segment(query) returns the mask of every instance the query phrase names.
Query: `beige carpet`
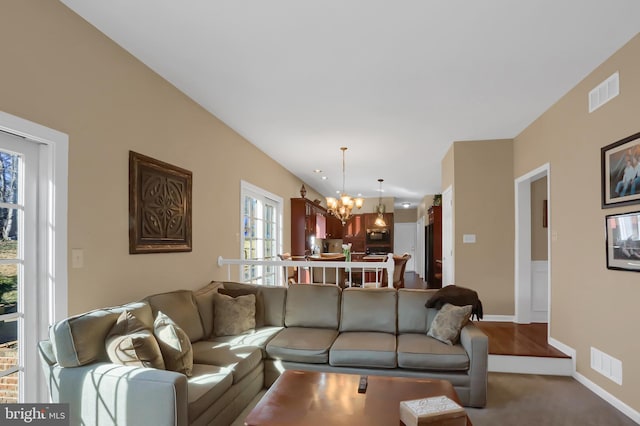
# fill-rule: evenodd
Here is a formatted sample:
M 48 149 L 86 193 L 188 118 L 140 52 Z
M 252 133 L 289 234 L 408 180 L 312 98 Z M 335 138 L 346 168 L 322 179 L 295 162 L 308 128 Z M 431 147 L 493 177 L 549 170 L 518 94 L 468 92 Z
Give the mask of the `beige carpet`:
M 474 426 L 505 425 L 532 426 L 552 425 L 557 426 L 571 425 L 590 426 L 620 426 L 633 425 L 637 424 L 571 377 L 533 375 L 498 373 L 489 373 L 488 404 L 482 409 L 467 408 L 467 412 Z
M 489 373 L 488 396 L 488 405 L 482 409 L 465 408 L 474 426 L 631 426 L 637 424 L 575 380 L 569 377 L 497 373 Z M 263 390 L 231 426 L 244 426 L 243 420 L 250 411 L 264 394 Z

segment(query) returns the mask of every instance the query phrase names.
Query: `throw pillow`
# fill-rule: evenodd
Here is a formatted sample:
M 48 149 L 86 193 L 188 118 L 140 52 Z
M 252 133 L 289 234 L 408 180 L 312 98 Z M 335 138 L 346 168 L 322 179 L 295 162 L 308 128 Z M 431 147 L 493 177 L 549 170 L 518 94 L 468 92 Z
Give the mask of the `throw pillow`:
M 469 320 L 472 310 L 472 306 L 470 305 L 459 307 L 446 303 L 439 311 L 434 318 L 427 335 L 449 345 L 453 345 L 458 342 L 461 329 L 466 325 Z
M 191 342 L 185 331 L 180 328 L 173 320 L 161 311 L 158 311 L 154 324 L 154 334 L 158 342 L 164 361 L 167 370 L 175 371 L 184 374 L 188 377 L 192 377 L 193 365 L 193 354 Z
M 129 311 L 125 310 L 120 315 L 112 328 L 106 338 L 106 348 L 108 356 L 111 362 L 124 365 L 164 369 L 165 367 L 160 348 L 152 332 L 137 318 Z
M 214 304 L 215 308 L 214 315 L 214 334 L 218 336 L 237 335 L 255 328 L 256 324 L 255 318 L 256 304 L 256 297 L 252 294 L 240 296 L 235 298 L 222 294 L 216 294 L 214 298 Z

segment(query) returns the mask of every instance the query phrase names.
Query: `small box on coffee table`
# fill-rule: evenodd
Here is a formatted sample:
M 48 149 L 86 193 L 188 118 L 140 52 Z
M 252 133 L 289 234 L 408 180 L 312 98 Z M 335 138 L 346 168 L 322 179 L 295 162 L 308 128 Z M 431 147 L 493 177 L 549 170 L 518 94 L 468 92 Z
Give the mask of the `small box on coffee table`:
M 400 420 L 407 426 L 466 426 L 466 412 L 458 403 L 445 396 L 433 397 L 400 402 Z

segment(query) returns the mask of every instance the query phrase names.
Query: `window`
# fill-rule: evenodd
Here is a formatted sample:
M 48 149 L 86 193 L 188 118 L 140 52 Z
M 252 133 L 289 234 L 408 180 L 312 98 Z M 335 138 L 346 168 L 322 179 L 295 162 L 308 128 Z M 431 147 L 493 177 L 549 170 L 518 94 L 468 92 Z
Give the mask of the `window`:
M 246 182 L 242 181 L 241 186 L 241 253 L 240 258 L 244 260 L 276 260 L 282 246 L 282 198 Z M 274 266 L 258 265 L 242 265 L 240 280 L 244 282 L 265 285 L 276 285 L 279 281 L 280 268 Z

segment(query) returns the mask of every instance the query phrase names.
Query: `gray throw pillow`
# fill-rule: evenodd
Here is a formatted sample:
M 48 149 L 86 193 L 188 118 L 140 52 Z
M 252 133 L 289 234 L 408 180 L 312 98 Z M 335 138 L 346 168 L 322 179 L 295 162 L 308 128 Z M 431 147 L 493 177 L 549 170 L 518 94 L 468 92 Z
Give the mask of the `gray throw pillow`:
M 165 367 L 161 351 L 157 341 L 151 330 L 146 327 L 143 323 L 130 312 L 125 310 L 120 315 L 112 328 L 106 338 L 106 348 L 108 356 L 111 362 L 123 365 L 164 369 Z
M 255 318 L 256 304 L 256 297 L 252 294 L 235 297 L 231 297 L 223 294 L 216 294 L 214 297 L 214 336 L 220 336 L 237 335 L 255 328 L 256 324 Z
M 158 342 L 164 361 L 167 370 L 175 371 L 184 374 L 188 377 L 192 377 L 193 365 L 193 354 L 191 342 L 185 331 L 180 328 L 173 320 L 161 311 L 158 311 L 154 324 L 154 334 Z
M 461 329 L 466 325 L 470 317 L 472 309 L 471 305 L 460 307 L 452 305 L 447 303 L 440 309 L 433 320 L 429 329 L 427 335 L 449 345 L 453 345 L 458 343 Z

